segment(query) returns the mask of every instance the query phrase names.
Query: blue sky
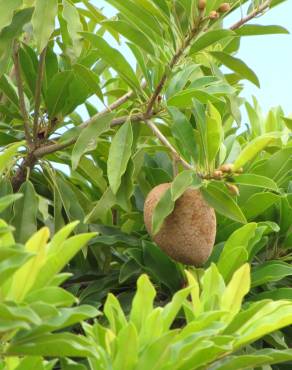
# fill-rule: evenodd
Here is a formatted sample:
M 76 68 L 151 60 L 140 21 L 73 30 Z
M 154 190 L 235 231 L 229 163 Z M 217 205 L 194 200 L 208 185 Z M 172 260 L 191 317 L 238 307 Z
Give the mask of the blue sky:
M 292 113 L 292 0 L 288 0 L 269 11 L 264 15 L 252 21 L 251 23 L 270 25 L 275 24 L 280 25 L 286 28 L 290 31 L 291 35 L 278 35 L 254 36 L 242 38 L 241 47 L 237 56 L 246 62 L 255 72 L 258 76 L 262 87 L 259 89 L 250 83 L 246 81 L 244 90 L 241 95 L 249 101 L 254 94 L 265 112 L 274 106 L 281 105 L 287 115 Z M 103 7 L 106 15 L 110 16 L 114 13 L 110 5 L 104 0 L 97 0 L 96 3 L 99 7 Z M 232 24 L 240 18 L 240 14 L 232 14 L 228 20 L 228 23 Z M 132 59 L 129 54 L 128 59 Z

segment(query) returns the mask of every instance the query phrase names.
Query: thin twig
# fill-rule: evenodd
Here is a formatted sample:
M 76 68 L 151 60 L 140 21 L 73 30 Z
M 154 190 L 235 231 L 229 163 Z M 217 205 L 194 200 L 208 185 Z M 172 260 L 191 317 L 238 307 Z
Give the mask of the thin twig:
M 145 120 L 145 122 L 150 129 L 152 130 L 155 135 L 161 142 L 163 144 L 168 148 L 169 148 L 174 157 L 177 161 L 181 162 L 184 167 L 184 168 L 194 170 L 194 169 L 195 168 L 182 158 L 174 147 L 163 134 L 153 122 L 149 120 Z
M 170 62 L 160 81 L 152 95 L 147 106 L 146 112 L 146 116 L 150 115 L 156 101 L 164 86 L 170 71 L 171 71 L 178 62 L 183 54 L 190 44 L 193 39 L 197 34 L 200 30 L 200 28 L 201 18 L 199 18 L 197 22 L 185 39 L 182 45 L 176 52 Z
M 35 107 L 34 111 L 33 132 L 33 138 L 35 144 L 37 140 L 38 127 L 41 99 L 41 90 L 44 72 L 45 62 L 47 47 L 45 47 L 40 56 L 38 68 L 37 81 L 36 80 L 35 95 Z
M 246 16 L 242 18 L 242 19 L 235 23 L 230 27 L 230 30 L 235 30 L 239 28 L 246 23 L 269 8 L 270 4 L 271 4 L 271 0 L 268 0 L 263 3 L 256 9 Z
M 15 41 L 13 48 L 13 57 L 15 72 L 15 76 L 17 84 L 18 93 L 19 101 L 19 105 L 22 116 L 24 123 L 24 127 L 25 137 L 29 147 L 33 146 L 32 145 L 32 139 L 30 131 L 30 121 L 28 113 L 26 109 L 25 102 L 24 93 L 21 75 L 19 56 L 19 44 Z

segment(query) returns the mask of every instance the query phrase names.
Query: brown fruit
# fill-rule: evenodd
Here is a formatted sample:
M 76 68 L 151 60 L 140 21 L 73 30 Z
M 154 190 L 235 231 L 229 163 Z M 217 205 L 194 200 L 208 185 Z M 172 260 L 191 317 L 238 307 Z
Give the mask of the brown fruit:
M 223 172 L 220 170 L 215 170 L 213 173 L 213 178 L 216 179 L 221 179 L 223 175 Z
M 212 251 L 216 234 L 216 218 L 214 209 L 210 207 L 204 199 L 200 191 L 191 188 L 186 190 L 180 198 L 176 201 L 174 210 L 165 220 L 159 232 L 155 236 L 151 235 L 151 225 L 153 212 L 156 205 L 164 193 L 171 185 L 170 183 L 165 183 L 157 186 L 151 190 L 146 199 L 144 206 L 144 220 L 146 228 L 152 238 L 163 251 L 175 260 L 185 264 L 199 266 L 206 262 Z
M 206 0 L 199 0 L 198 3 L 198 9 L 200 10 L 204 10 L 206 7 Z
M 216 11 L 211 11 L 209 15 L 209 19 L 214 20 L 218 19 L 219 17 L 219 13 Z
M 230 7 L 231 8 L 229 3 L 223 3 L 219 6 L 218 11 L 218 12 L 223 13 L 230 11 Z

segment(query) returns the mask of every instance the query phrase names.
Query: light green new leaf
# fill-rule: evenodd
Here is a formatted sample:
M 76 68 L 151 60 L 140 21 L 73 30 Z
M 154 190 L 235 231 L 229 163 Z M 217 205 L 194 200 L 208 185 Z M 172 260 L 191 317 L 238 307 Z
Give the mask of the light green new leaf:
M 133 70 L 128 62 L 121 53 L 117 50 L 113 48 L 101 37 L 95 34 L 85 32 L 81 32 L 84 38 L 91 42 L 92 46 L 96 48 L 100 54 L 101 58 L 110 66 L 118 72 L 125 81 L 132 89 L 136 90 L 136 89 L 140 90 L 140 85 L 138 80 Z
M 114 295 L 110 293 L 107 297 L 106 301 L 104 305 L 104 314 L 106 317 L 110 325 L 110 329 L 117 335 L 127 324 L 127 320 L 118 300 Z
M 246 219 L 244 215 L 239 207 L 230 195 L 218 188 L 211 184 L 205 189 L 205 188 L 202 189 L 204 197 L 211 206 L 219 213 L 226 217 L 238 222 L 242 223 L 246 223 Z
M 78 303 L 78 299 L 74 295 L 70 293 L 66 290 L 58 287 L 51 286 L 40 289 L 35 290 L 27 294 L 25 301 L 27 303 L 32 303 L 40 301 L 47 304 L 52 305 L 55 307 L 71 307 L 74 303 Z
M 234 179 L 236 183 L 236 184 L 249 186 L 258 187 L 260 188 L 272 190 L 277 192 L 279 189 L 275 181 L 267 177 L 254 174 L 241 174 L 243 175 L 235 176 Z
M 72 168 L 75 170 L 78 166 L 81 157 L 86 151 L 88 146 L 92 140 L 95 144 L 97 138 L 103 133 L 110 129 L 110 124 L 114 116 L 114 113 L 110 113 L 103 116 L 98 117 L 85 128 L 81 132 L 73 148 L 72 153 Z
M 231 37 L 235 35 L 236 34 L 232 31 L 225 29 L 217 29 L 215 30 L 207 31 L 195 41 L 190 49 L 190 55 L 191 55 L 200 51 L 227 37 Z
M 117 344 L 117 353 L 113 362 L 113 369 L 116 370 L 122 369 L 133 370 L 138 360 L 139 347 L 138 340 L 138 336 L 136 328 L 134 324 L 130 322 L 122 329 L 117 337 L 116 346 Z M 129 348 L 131 348 L 131 353 L 129 353 Z
M 24 195 L 21 194 L 12 194 L 0 198 L 0 212 L 2 212 L 10 205 L 14 202 L 19 199 Z
M 223 131 L 222 122 L 220 114 L 214 106 L 208 101 L 208 111 L 206 117 L 206 129 L 207 143 L 208 161 L 210 165 L 215 158 L 220 148 L 221 143 L 223 139 Z
M 240 168 L 253 158 L 268 145 L 273 142 L 273 141 L 279 137 L 279 133 L 270 133 L 258 137 L 249 142 L 241 152 L 237 158 L 234 163 L 234 170 L 236 170 Z
M 0 30 L 1 30 L 5 27 L 11 23 L 13 16 L 14 12 L 22 5 L 22 0 L 8 0 L 10 1 L 4 0 L 0 0 Z
M 255 84 L 256 86 L 260 87 L 260 84 L 258 78 L 254 72 L 241 60 L 223 52 L 215 51 L 217 52 L 214 51 L 209 53 L 220 62 L 244 78 Z
M 37 229 L 37 224 L 36 219 L 38 208 L 38 202 L 37 195 L 34 189 L 34 187 L 30 181 L 25 181 L 22 185 L 18 191 L 23 194 L 23 197 L 17 200 L 14 204 L 14 216 L 11 223 L 15 228 L 15 238 L 17 242 L 26 242 Z
M 34 285 L 34 289 L 46 287 L 58 272 L 59 273 L 66 265 L 75 255 L 79 251 L 97 234 L 95 233 L 85 233 L 73 236 L 63 242 L 57 252 L 49 254 L 44 264 L 41 269 L 37 279 Z
M 128 162 L 131 156 L 132 145 L 133 141 L 133 133 L 131 123 L 128 121 L 120 127 L 113 139 L 110 147 L 108 160 L 107 164 L 107 168 L 109 183 L 112 190 L 114 194 L 116 194 L 121 184 L 121 180 L 123 175 L 126 171 Z
M 57 14 L 58 8 L 58 0 L 36 0 L 35 9 L 32 18 L 33 31 L 39 53 L 45 48 L 49 41 L 52 33 L 55 27 L 55 19 Z
M 277 34 L 289 34 L 289 31 L 285 28 L 281 26 L 275 25 L 269 25 L 251 24 L 247 24 L 242 26 L 235 31 L 237 35 L 242 36 L 247 36 Z
M 156 295 L 156 291 L 151 282 L 149 278 L 146 274 L 142 274 L 139 278 L 137 282 L 137 290 L 132 303 L 132 308 L 130 314 L 130 321 L 133 322 L 138 331 L 142 328 L 149 314 L 152 312 L 153 308 L 154 299 Z
M 6 353 L 15 355 L 15 353 L 22 355 L 27 355 L 36 356 L 40 355 L 48 357 L 92 357 L 96 350 L 92 347 L 91 342 L 81 335 L 79 336 L 69 333 L 59 333 L 57 334 L 45 334 L 29 340 L 27 341 L 22 340 L 13 342 L 7 349 Z
M 83 28 L 78 11 L 77 12 L 76 6 L 72 5 L 69 1 L 65 0 L 63 0 L 63 12 L 62 14 L 67 24 L 67 26 L 68 32 L 72 41 L 72 44 L 75 56 L 78 57 L 80 54 L 82 49 L 81 38 L 80 32 L 83 32 Z
M 24 141 L 20 142 L 18 142 L 10 145 L 6 147 L 4 151 L 0 154 L 0 175 L 4 174 L 3 173 L 10 165 L 15 159 L 15 156 L 20 146 L 21 147 L 24 143 Z
M 36 255 L 31 259 L 23 266 L 19 269 L 13 277 L 13 279 L 9 295 L 9 298 L 18 301 L 22 300 L 31 289 L 35 282 L 41 269 L 45 262 L 46 256 L 46 246 L 49 236 L 49 228 L 44 227 L 32 236 L 28 241 L 25 246 L 27 252 L 35 253 Z
M 230 312 L 233 316 L 238 313 L 241 307 L 242 301 L 245 295 L 249 292 L 250 288 L 250 268 L 249 264 L 245 264 L 237 270 L 233 275 L 222 296 L 221 305 L 221 309 Z

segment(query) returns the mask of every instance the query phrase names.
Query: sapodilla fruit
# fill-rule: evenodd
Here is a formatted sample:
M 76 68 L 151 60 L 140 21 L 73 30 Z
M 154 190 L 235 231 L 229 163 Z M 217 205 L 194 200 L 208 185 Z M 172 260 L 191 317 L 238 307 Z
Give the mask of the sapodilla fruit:
M 159 232 L 154 237 L 151 233 L 152 214 L 156 205 L 164 193 L 171 185 L 170 183 L 163 183 L 153 188 L 148 195 L 145 201 L 144 208 L 144 221 L 147 230 L 156 244 L 168 255 L 175 260 L 185 264 L 199 266 L 205 263 L 210 255 L 215 241 L 216 231 L 216 218 L 214 209 L 207 204 L 199 190 L 188 188 L 176 202 L 173 212 L 166 218 Z

